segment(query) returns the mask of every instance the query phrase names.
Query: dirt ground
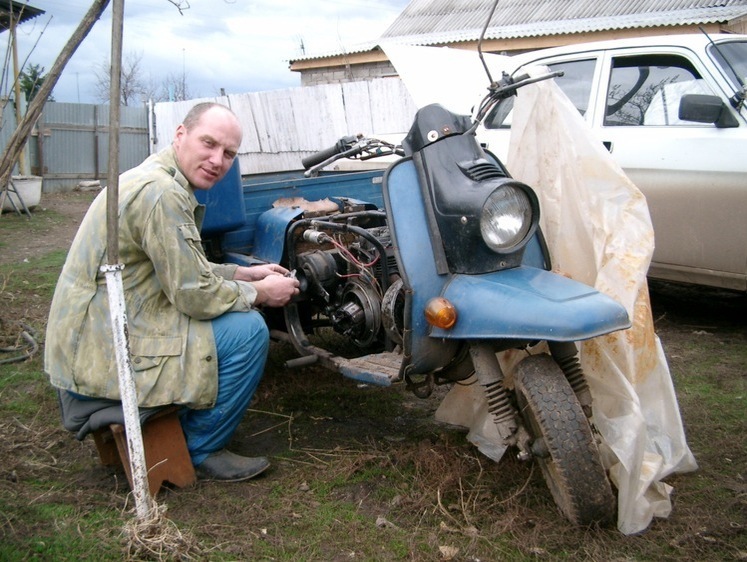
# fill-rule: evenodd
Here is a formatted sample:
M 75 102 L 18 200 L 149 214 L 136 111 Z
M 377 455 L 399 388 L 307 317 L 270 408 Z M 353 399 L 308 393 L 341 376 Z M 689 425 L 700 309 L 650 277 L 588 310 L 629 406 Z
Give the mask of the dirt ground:
M 451 438 L 430 422 L 438 400 L 401 399 L 400 409 L 374 425 L 368 417 L 372 401 L 378 400 L 378 388 L 361 391 L 352 381 L 339 382 L 339 376 L 309 370 L 302 375 L 282 373 L 283 347 L 278 344 L 272 351 L 268 369 L 281 373 L 262 382 L 245 429 L 236 435 L 233 449 L 242 454 L 258 450 L 270 457 L 290 450 L 304 451 L 308 463 L 324 471 L 332 451 L 339 462 L 351 449 L 371 447 L 367 459 L 355 458 L 346 469 L 356 473 L 362 463 L 377 465 L 381 447 L 392 444 L 385 463 L 405 462 L 419 455 L 416 464 L 425 476 L 459 468 L 442 466 L 445 448 Z M 0 459 L 19 459 L 0 469 L 0 497 L 12 497 L 14 505 L 23 501 L 16 483 L 21 479 L 43 479 L 46 473 L 65 472 L 66 488 L 53 492 L 75 504 L 120 503 L 128 484 L 97 463 L 91 442 L 77 443 L 55 422 L 56 411 L 44 411 L 31 420 L 0 420 Z M 673 372 L 686 368 L 693 358 L 693 339 L 712 339 L 715 358 L 726 340 L 747 343 L 745 324 L 747 301 L 744 295 L 653 283 L 652 300 L 657 332 L 663 343 Z M 0 264 L 19 263 L 68 247 L 95 192 L 74 192 L 62 194 L 45 194 L 33 217 L 34 228 L 1 230 L 2 242 Z M 707 546 L 687 550 L 690 541 L 713 540 L 744 544 L 747 521 L 746 489 L 743 466 L 739 476 L 723 484 L 733 491 L 737 517 L 720 515 L 724 506 L 686 504 L 675 509 L 676 535 L 659 534 L 662 524 L 649 534 L 650 540 L 672 541 L 682 552 L 681 560 L 709 559 Z M 225 492 L 219 487 L 201 486 L 194 493 L 168 496 L 173 516 L 196 526 L 201 524 L 201 507 L 211 502 L 225 502 Z M 270 478 L 298 478 L 296 489 L 289 494 L 289 510 L 282 517 L 293 521 L 301 504 L 314 510 L 314 503 L 304 497 L 305 474 L 297 464 L 281 461 Z M 278 514 L 261 514 L 261 506 L 268 502 L 274 487 L 268 478 L 262 486 L 231 487 L 230 494 L 257 506 L 255 530 L 263 523 L 273 526 Z M 15 308 L 15 302 L 5 303 L 0 313 L 0 320 L 17 317 L 38 328 L 46 326 L 45 306 Z M 371 484 L 358 484 L 340 488 L 336 493 L 358 502 L 362 510 L 370 510 L 372 516 L 392 507 L 371 502 Z M 507 530 L 520 540 L 536 540 L 543 535 L 536 518 L 521 514 L 517 505 L 514 525 Z M 744 363 L 719 362 L 713 376 L 744 387 Z M 237 513 L 212 514 L 209 533 L 230 546 L 232 540 L 222 534 L 221 525 L 235 525 Z M 582 551 L 588 559 L 606 559 L 603 546 L 592 543 Z M 346 386 L 333 403 L 325 403 L 324 388 Z M 397 448 L 403 433 L 418 434 L 417 444 Z M 478 463 L 480 471 L 492 471 L 468 454 L 459 453 L 457 463 Z M 744 436 L 736 438 L 737 451 L 728 457 L 744 461 Z M 508 487 L 519 490 L 526 475 L 518 472 Z M 747 560 L 744 547 L 735 548 L 734 559 Z M 705 459 L 695 450 L 699 462 L 722 462 L 721 458 Z M 9 329 L 10 323 L 0 321 L 0 332 Z M 245 559 L 246 551 L 236 550 L 237 559 Z M 564 535 L 563 523 L 552 532 Z M 616 560 L 647 559 L 633 555 Z M 0 220 L 20 220 L 5 214 Z M 509 472 L 516 461 L 507 460 Z M 536 557 L 548 559 L 539 549 Z M 13 399 L 7 391 L 2 400 Z
M 2 249 L 2 263 L 13 263 L 44 255 L 56 249 L 69 247 L 72 241 L 84 214 L 97 192 L 91 191 L 74 191 L 67 193 L 44 194 L 37 208 L 33 210 L 31 220 L 44 226 L 34 225 L 34 231 L 37 235 L 28 235 L 29 231 L 20 230 L 3 234 L 3 239 L 6 243 Z M 0 218 L 0 222 L 4 219 L 17 220 L 16 215 L 6 212 Z

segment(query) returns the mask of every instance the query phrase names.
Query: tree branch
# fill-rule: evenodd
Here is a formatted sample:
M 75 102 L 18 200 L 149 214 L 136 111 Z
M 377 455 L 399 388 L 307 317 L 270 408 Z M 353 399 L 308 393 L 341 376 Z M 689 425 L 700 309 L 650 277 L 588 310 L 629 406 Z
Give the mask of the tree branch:
M 5 189 L 11 176 L 13 168 L 30 134 L 34 124 L 41 114 L 45 103 L 51 94 L 67 63 L 98 20 L 108 5 L 110 0 L 95 0 L 81 22 L 62 50 L 48 74 L 43 84 L 29 105 L 25 115 L 10 138 L 0 161 L 0 189 Z

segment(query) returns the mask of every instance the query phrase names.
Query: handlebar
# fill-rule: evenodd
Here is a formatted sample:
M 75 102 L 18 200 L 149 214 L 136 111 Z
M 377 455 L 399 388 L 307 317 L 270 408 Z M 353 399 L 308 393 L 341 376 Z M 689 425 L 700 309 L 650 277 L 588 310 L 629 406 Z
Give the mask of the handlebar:
M 320 170 L 335 161 L 344 158 L 363 160 L 390 155 L 405 156 L 404 150 L 401 145 L 397 145 L 378 139 L 365 137 L 361 135 L 341 137 L 333 146 L 313 154 L 301 160 L 305 177 L 315 176 Z M 502 79 L 490 85 L 489 92 L 482 102 L 476 114 L 473 126 L 463 134 L 472 134 L 496 103 L 515 94 L 517 89 L 529 84 L 563 75 L 563 71 L 557 71 L 535 76 L 524 74 L 513 77 L 504 72 Z
M 357 138 L 354 136 L 345 136 L 340 139 L 332 146 L 302 159 L 302 166 L 307 170 L 315 166 L 348 150 L 356 142 Z
M 400 156 L 404 155 L 401 146 L 392 144 L 382 140 L 373 138 L 367 138 L 360 135 L 356 136 L 345 136 L 338 140 L 333 146 L 308 156 L 301 161 L 305 169 L 304 176 L 309 177 L 314 176 L 321 169 L 335 161 L 344 158 L 363 160 L 395 154 Z
M 564 71 L 554 71 L 535 76 L 531 76 L 528 74 L 523 74 L 513 77 L 504 72 L 502 78 L 496 83 L 491 84 L 489 88 L 489 92 L 483 100 L 475 116 L 474 130 L 488 114 L 494 105 L 500 101 L 516 94 L 516 91 L 521 87 L 541 81 L 557 77 L 563 76 Z

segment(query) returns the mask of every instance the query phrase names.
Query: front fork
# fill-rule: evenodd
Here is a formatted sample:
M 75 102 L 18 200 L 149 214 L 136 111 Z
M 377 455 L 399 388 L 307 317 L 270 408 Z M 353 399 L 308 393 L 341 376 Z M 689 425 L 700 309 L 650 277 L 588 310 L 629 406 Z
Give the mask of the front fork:
M 492 415 L 498 431 L 506 446 L 515 446 L 519 448 L 519 460 L 527 460 L 533 456 L 542 455 L 544 450 L 539 443 L 534 442 L 522 423 L 519 423 L 518 411 L 510 399 L 508 390 L 504 384 L 504 375 L 493 346 L 485 343 L 472 343 L 470 347 L 470 355 L 478 382 L 485 390 L 488 406 L 488 411 Z M 591 395 L 578 359 L 578 355 L 574 342 L 549 342 L 551 355 L 561 368 L 578 398 L 587 417 L 591 417 Z
M 576 346 L 574 342 L 548 342 L 549 348 L 552 356 L 555 361 L 560 367 L 577 397 L 582 408 L 587 418 L 591 418 L 592 412 L 592 398 L 590 390 L 586 381 L 585 375 L 581 367 Z

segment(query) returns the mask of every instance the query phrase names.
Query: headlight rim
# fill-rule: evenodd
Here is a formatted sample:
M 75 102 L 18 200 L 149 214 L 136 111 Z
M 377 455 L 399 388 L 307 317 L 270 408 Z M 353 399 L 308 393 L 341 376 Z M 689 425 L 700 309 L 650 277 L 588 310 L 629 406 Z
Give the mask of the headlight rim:
M 539 221 L 539 203 L 536 195 L 530 187 L 520 182 L 510 181 L 501 184 L 491 191 L 485 199 L 480 209 L 479 220 L 479 229 L 482 240 L 486 247 L 492 252 L 499 255 L 511 254 L 522 248 L 532 237 L 537 229 Z M 492 200 L 496 194 L 501 192 L 505 193 L 508 189 L 522 195 L 525 202 L 524 210 L 514 215 L 527 217 L 521 220 L 521 226 L 516 230 L 515 234 L 502 244 L 495 244 L 486 233 L 485 223 L 489 221 L 494 222 L 493 218 L 485 219 L 485 210 L 487 205 L 491 204 Z M 502 216 L 511 216 L 506 213 Z

